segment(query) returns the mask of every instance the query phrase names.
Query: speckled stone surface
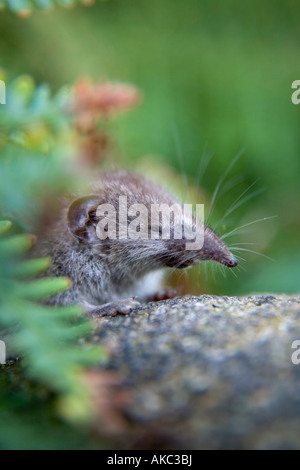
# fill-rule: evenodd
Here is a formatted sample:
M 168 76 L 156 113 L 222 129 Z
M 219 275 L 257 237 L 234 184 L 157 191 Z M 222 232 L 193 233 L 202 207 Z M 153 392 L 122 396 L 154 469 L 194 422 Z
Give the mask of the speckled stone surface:
M 108 370 L 116 370 L 122 375 L 122 385 L 130 391 L 133 397 L 126 412 L 127 416 L 134 425 L 142 430 L 155 429 L 165 442 L 162 447 L 184 449 L 300 449 L 300 365 L 293 364 L 291 358 L 294 351 L 291 346 L 294 340 L 300 340 L 300 296 L 257 295 L 248 297 L 216 297 L 212 296 L 184 297 L 150 304 L 134 310 L 127 316 L 104 318 L 99 321 L 94 341 L 99 341 L 112 352 L 107 365 Z

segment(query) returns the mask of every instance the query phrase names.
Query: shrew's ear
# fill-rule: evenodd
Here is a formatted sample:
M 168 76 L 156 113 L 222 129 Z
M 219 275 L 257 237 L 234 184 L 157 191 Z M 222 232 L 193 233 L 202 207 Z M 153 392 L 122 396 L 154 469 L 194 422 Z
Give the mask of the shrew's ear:
M 96 241 L 96 234 L 95 221 L 94 219 L 97 208 L 100 203 L 100 199 L 99 196 L 92 195 L 80 198 L 72 202 L 68 209 L 67 218 L 68 226 L 72 234 L 82 242 L 87 244 L 92 243 Z

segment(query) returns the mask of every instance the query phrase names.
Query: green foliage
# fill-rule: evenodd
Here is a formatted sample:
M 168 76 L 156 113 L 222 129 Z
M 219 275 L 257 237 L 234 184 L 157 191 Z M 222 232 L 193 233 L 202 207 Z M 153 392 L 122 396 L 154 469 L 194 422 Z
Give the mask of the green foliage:
M 36 150 L 46 153 L 53 144 L 53 139 L 56 138 L 66 130 L 67 122 L 67 116 L 64 112 L 64 106 L 66 106 L 69 94 L 67 89 L 61 90 L 56 96 L 52 97 L 48 86 L 45 83 L 37 87 L 31 77 L 26 75 L 23 75 L 8 83 L 6 90 L 6 105 L 0 107 L 0 120 L 1 132 L 0 137 L 2 143 L 14 143 L 25 149 Z
M 63 413 L 71 419 L 88 418 L 90 411 L 88 407 L 87 393 L 81 381 L 82 366 L 99 363 L 103 356 L 102 352 L 97 348 L 78 346 L 77 339 L 86 337 L 91 332 L 91 325 L 87 320 L 83 320 L 81 310 L 78 306 L 54 308 L 37 302 L 69 287 L 70 281 L 65 278 L 47 278 L 32 280 L 26 280 L 39 273 L 49 265 L 49 260 L 45 259 L 20 260 L 20 256 L 30 248 L 32 243 L 32 237 L 25 234 L 8 236 L 7 232 L 10 227 L 9 221 L 1 221 L 0 228 L 1 233 L 0 244 L 0 328 L 10 330 L 9 344 L 14 354 L 23 357 L 24 367 L 29 376 L 56 393 L 64 403 Z
M 19 358 L 19 364 L 14 375 L 14 386 L 22 389 L 21 382 L 27 382 L 32 389 L 26 406 L 22 406 L 23 393 L 12 403 L 4 389 L 0 391 L 0 413 L 4 421 L 0 418 L 0 446 L 18 448 L 29 447 L 17 440 L 22 428 L 32 434 L 31 446 L 45 446 L 45 439 L 40 438 L 36 427 L 31 428 L 29 409 L 39 402 L 39 394 L 43 395 L 44 406 L 52 410 L 50 415 L 63 420 L 68 424 L 61 423 L 52 430 L 47 416 L 41 418 L 45 425 L 45 435 L 50 432 L 49 443 L 65 426 L 72 439 L 76 439 L 76 432 L 71 429 L 69 423 L 90 423 L 93 413 L 88 390 L 83 378 L 86 367 L 102 363 L 104 356 L 102 349 L 90 346 L 85 340 L 92 333 L 92 325 L 78 306 L 55 307 L 44 304 L 45 299 L 68 288 L 70 284 L 70 279 L 39 277 L 49 266 L 50 260 L 45 258 L 30 258 L 29 251 L 36 241 L 36 236 L 26 233 L 37 216 L 43 211 L 45 197 L 55 199 L 61 190 L 72 188 L 72 181 L 78 181 L 67 166 L 65 155 L 71 129 L 70 118 L 65 109 L 69 93 L 65 88 L 52 98 L 47 86 L 36 86 L 29 76 L 22 76 L 7 84 L 7 105 L 0 107 L 0 207 L 0 238 L 0 337 L 6 341 L 8 355 Z M 10 441 L 7 446 L 8 435 L 5 429 L 5 422 L 10 423 L 12 433 L 17 430 L 14 444 Z M 0 366 L 1 380 L 5 384 L 5 378 L 14 364 Z
M 56 412 L 57 406 L 57 400 L 55 395 L 40 385 L 28 379 L 25 375 L 20 361 L 14 362 L 9 360 L 6 366 L 0 366 L 0 449 L 41 449 L 78 449 L 99 448 L 99 443 L 94 442 L 87 428 L 82 426 L 78 427 L 68 421 L 59 419 Z
M 66 159 L 68 152 L 70 125 L 70 117 L 65 111 L 66 104 L 69 96 L 69 90 L 64 88 L 52 98 L 48 87 L 44 85 L 36 86 L 32 78 L 25 75 L 7 83 L 6 91 L 7 99 L 7 104 L 0 107 L 0 216 L 13 220 L 24 229 L 28 230 L 41 208 L 44 199 L 50 191 L 54 199 L 61 190 L 72 187 L 72 183 L 77 184 L 79 178 L 72 174 L 72 169 L 67 168 Z

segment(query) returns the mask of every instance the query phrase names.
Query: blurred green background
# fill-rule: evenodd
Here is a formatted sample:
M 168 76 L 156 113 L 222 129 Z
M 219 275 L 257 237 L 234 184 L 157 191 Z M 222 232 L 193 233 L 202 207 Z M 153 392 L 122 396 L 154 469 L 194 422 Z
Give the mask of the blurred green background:
M 300 5 L 297 1 L 255 0 L 251 2 L 187 0 L 109 0 L 105 2 L 98 1 L 90 8 L 78 6 L 70 10 L 56 9 L 49 12 L 36 11 L 28 18 L 22 20 L 5 11 L 0 13 L 0 66 L 12 77 L 25 73 L 31 74 L 38 83 L 47 82 L 53 91 L 83 76 L 96 80 L 100 78 L 130 82 L 143 92 L 143 102 L 139 107 L 123 116 L 114 123 L 114 131 L 124 166 L 143 167 L 153 176 L 164 172 L 185 174 L 191 187 L 197 186 L 201 157 L 212 156 L 201 182 L 206 202 L 211 199 L 216 185 L 237 153 L 244 148 L 242 156 L 228 175 L 215 205 L 210 222 L 214 228 L 233 203 L 253 182 L 258 181 L 245 195 L 262 188 L 266 190 L 241 206 L 222 223 L 221 233 L 257 219 L 277 215 L 277 218 L 249 225 L 249 232 L 235 233 L 228 241 L 234 245 L 249 242 L 258 245 L 238 245 L 272 257 L 273 261 L 252 253 L 241 252 L 243 269 L 236 272 L 237 278 L 230 272 L 204 274 L 195 269 L 185 281 L 185 290 L 195 293 L 236 294 L 262 291 L 294 293 L 300 290 L 299 216 L 300 188 L 300 107 L 291 103 L 291 83 L 300 77 L 299 63 Z

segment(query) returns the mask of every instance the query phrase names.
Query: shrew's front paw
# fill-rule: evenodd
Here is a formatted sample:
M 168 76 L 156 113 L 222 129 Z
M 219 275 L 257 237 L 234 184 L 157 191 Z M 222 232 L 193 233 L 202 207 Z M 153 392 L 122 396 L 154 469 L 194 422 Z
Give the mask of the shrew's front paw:
M 131 297 L 133 298 L 128 298 L 114 301 L 104 304 L 98 307 L 92 308 L 87 311 L 87 314 L 93 318 L 97 318 L 105 316 L 115 316 L 119 314 L 128 314 L 135 308 L 141 305 L 136 299 L 135 297 Z

